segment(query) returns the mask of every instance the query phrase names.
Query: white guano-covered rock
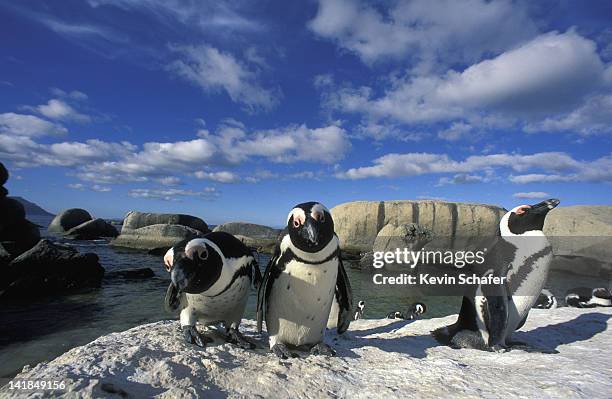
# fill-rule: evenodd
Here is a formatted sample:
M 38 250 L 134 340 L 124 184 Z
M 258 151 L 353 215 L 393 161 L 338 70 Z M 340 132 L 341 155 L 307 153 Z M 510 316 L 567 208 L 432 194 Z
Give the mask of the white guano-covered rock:
M 609 360 L 612 354 L 612 335 L 609 331 L 612 308 L 583 309 L 559 308 L 552 310 L 532 310 L 526 325 L 514 338 L 557 354 L 535 353 L 516 350 L 505 353 L 495 353 L 472 350 L 455 350 L 438 344 L 430 335 L 431 330 L 453 322 L 457 316 L 411 322 L 390 320 L 360 320 L 351 324 L 350 330 L 342 337 L 328 334 L 326 340 L 338 350 L 338 356 L 333 358 L 312 356 L 280 361 L 263 346 L 255 351 L 246 351 L 218 340 L 203 350 L 184 343 L 176 321 L 163 321 L 104 336 L 84 346 L 73 349 L 52 361 L 40 364 L 17 375 L 19 379 L 60 379 L 69 381 L 65 397 L 115 397 L 205 398 L 265 398 L 410 397 L 429 398 L 452 397 L 538 397 L 609 398 L 612 394 L 612 374 Z M 262 339 L 254 333 L 254 321 L 246 321 L 242 327 L 250 338 Z M 0 391 L 1 397 L 18 397 L 5 386 Z M 58 395 L 47 392 L 46 397 Z

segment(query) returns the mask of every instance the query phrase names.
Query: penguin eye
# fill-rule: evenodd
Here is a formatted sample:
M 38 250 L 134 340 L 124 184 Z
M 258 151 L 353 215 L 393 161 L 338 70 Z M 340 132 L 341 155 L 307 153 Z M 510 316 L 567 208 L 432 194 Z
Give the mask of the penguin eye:
M 517 209 L 515 213 L 518 215 L 521 215 L 525 214 L 528 209 L 531 208 L 529 205 L 524 205 L 526 206 L 521 206 L 521 207 Z
M 207 249 L 202 249 L 204 250 L 198 251 L 198 257 L 202 260 L 206 260 L 208 257 L 208 253 Z
M 293 221 L 293 226 L 294 228 L 298 228 L 300 225 L 300 224 L 299 220 L 295 219 Z

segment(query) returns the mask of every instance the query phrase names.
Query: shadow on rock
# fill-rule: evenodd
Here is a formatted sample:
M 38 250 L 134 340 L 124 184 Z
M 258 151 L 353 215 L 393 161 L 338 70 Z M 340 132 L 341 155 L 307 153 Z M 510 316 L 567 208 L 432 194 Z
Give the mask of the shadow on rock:
M 574 343 L 580 341 L 586 341 L 592 338 L 599 333 L 606 331 L 607 327 L 607 322 L 612 316 L 611 314 L 593 313 L 585 313 L 572 320 L 556 324 L 541 327 L 525 332 L 518 331 L 513 334 L 514 339 L 527 342 L 541 348 L 553 351 L 559 346 Z
M 429 334 L 404 336 L 384 338 L 378 337 L 368 337 L 375 334 L 391 333 L 404 327 L 413 322 L 401 320 L 387 325 L 364 330 L 348 331 L 341 337 L 333 337 L 334 346 L 338 349 L 341 356 L 356 358 L 361 357 L 351 350 L 368 346 L 377 348 L 386 352 L 405 354 L 415 358 L 425 358 L 427 355 L 427 349 L 440 345 Z

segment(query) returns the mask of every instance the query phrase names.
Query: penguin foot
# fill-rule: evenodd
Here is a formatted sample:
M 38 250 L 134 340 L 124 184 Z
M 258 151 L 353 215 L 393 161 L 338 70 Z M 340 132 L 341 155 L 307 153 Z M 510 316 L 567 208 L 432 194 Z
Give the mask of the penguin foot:
M 244 337 L 239 331 L 239 330 L 235 328 L 231 328 L 227 332 L 228 334 L 227 338 L 228 342 L 235 344 L 243 349 L 255 349 L 256 345 L 252 342 Z
M 276 343 L 271 349 L 271 350 L 275 355 L 281 359 L 285 359 L 298 357 L 298 355 L 289 351 L 289 350 L 285 345 L 281 343 Z
M 314 346 L 310 349 L 310 353 L 313 355 L 336 356 L 336 351 L 328 345 L 324 343 L 320 342 Z
M 187 343 L 195 345 L 204 348 L 208 342 L 209 343 L 213 342 L 213 339 L 210 338 L 203 335 L 198 332 L 195 326 L 184 325 L 186 326 L 182 326 L 183 334 L 184 338 Z

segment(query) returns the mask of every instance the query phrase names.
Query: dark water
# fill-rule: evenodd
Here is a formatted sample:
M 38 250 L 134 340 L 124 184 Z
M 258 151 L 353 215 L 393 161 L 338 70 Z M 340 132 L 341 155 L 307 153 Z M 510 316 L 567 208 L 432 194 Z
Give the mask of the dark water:
M 142 252 L 110 247 L 105 240 L 95 241 L 64 241 L 65 244 L 75 246 L 81 252 L 94 252 L 99 256 L 101 265 L 109 272 L 119 270 L 148 267 L 155 271 L 155 278 L 144 280 L 104 279 L 101 288 L 84 293 L 54 298 L 46 298 L 24 305 L 0 305 L 0 317 L 2 329 L 0 336 L 0 377 L 14 376 L 26 364 L 34 365 L 42 361 L 48 361 L 76 346 L 82 345 L 108 333 L 122 331 L 138 325 L 175 317 L 163 310 L 163 299 L 170 279 L 164 268 L 161 257 L 149 255 Z M 382 289 L 373 291 L 361 289 L 363 277 L 358 270 L 347 267 L 354 293 L 355 301 L 366 300 L 365 318 L 381 318 L 391 311 L 404 310 L 414 301 L 421 300 L 427 304 L 427 317 L 437 317 L 457 313 L 460 302 L 460 298 L 439 297 L 417 298 L 386 291 Z M 580 285 L 598 285 L 598 280 L 559 273 L 553 273 L 548 281 L 555 293 Z M 248 304 L 246 318 L 254 318 L 256 294 L 252 291 Z M 42 226 L 47 226 L 51 219 L 47 217 L 29 217 L 32 221 Z M 258 254 L 260 267 L 264 270 L 269 258 L 266 254 Z

